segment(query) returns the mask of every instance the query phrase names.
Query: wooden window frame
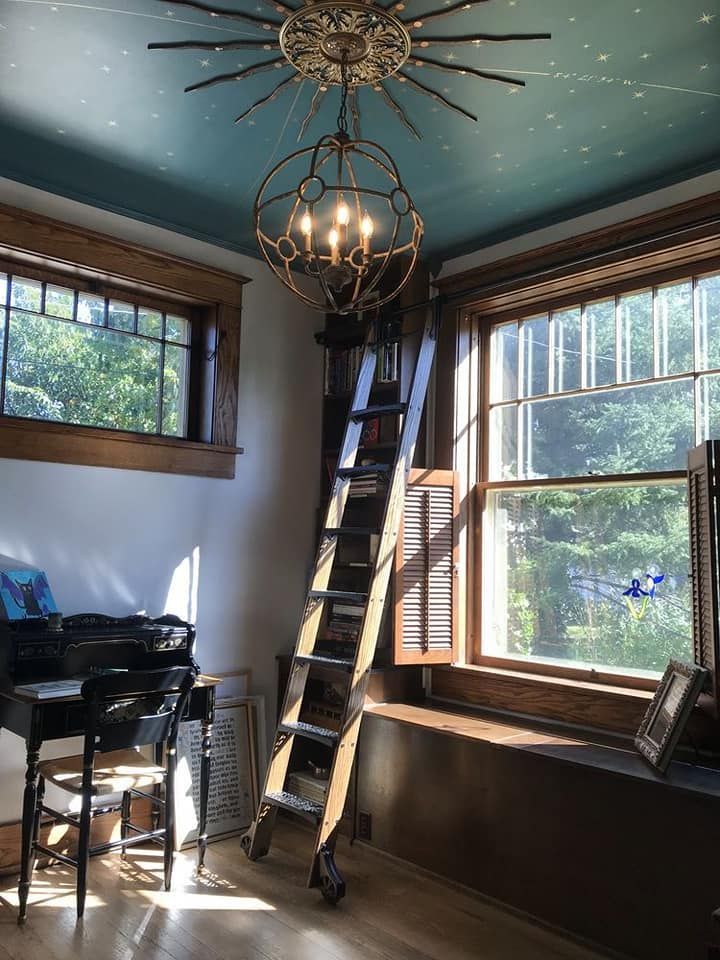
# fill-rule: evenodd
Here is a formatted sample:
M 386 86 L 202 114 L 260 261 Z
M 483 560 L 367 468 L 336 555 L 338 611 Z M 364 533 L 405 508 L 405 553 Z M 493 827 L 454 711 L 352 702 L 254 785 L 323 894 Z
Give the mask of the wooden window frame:
M 481 412 L 471 398 L 485 395 L 482 388 L 489 374 L 489 351 L 481 355 L 481 339 L 492 324 L 578 303 L 641 289 L 720 269 L 720 192 L 507 259 L 440 280 L 436 285 L 444 300 L 443 323 L 438 344 L 437 381 L 447 387 L 436 396 L 436 466 L 457 469 L 460 475 L 460 548 L 461 630 L 459 659 L 451 667 L 432 667 L 432 693 L 439 698 L 500 712 L 538 716 L 548 720 L 631 735 L 636 730 L 656 681 L 622 677 L 617 674 L 487 658 L 480 664 L 474 662 L 479 648 L 479 609 L 477 587 L 479 549 L 477 517 L 485 489 L 494 485 L 481 482 L 485 440 L 479 441 Z M 662 473 L 662 479 L 686 476 L 679 470 L 672 475 Z
M 126 299 L 190 318 L 191 329 L 188 420 L 187 439 L 0 415 L 0 457 L 129 469 L 230 479 L 235 476 L 235 458 L 244 451 L 237 444 L 238 385 L 242 289 L 246 278 L 0 204 L 0 271 L 118 299 Z

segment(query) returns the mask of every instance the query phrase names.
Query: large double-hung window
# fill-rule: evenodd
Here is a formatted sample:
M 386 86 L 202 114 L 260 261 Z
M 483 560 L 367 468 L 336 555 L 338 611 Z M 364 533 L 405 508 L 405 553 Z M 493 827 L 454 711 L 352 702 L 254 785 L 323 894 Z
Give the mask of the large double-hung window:
M 685 475 L 687 450 L 704 439 L 720 436 L 720 274 L 715 273 L 535 313 L 491 326 L 484 342 L 490 358 L 483 388 L 481 562 L 478 591 L 481 659 L 562 669 L 567 668 L 652 677 L 662 672 L 669 656 L 692 658 L 687 505 Z

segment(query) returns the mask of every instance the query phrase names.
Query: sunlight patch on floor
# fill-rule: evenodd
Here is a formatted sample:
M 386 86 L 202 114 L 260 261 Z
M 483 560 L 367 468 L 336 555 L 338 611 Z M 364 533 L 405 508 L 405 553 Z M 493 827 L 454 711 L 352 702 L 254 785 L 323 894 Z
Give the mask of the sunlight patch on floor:
M 141 890 L 131 892 L 137 894 L 163 909 L 178 910 L 227 911 L 275 911 L 275 907 L 259 898 L 253 897 L 229 896 L 181 891 L 170 891 Z
M 39 885 L 34 883 L 30 891 L 28 902 L 29 906 L 38 907 L 65 908 L 75 907 L 76 890 L 75 885 L 67 886 Z M 0 892 L 0 902 L 16 910 L 20 907 L 17 890 Z M 88 891 L 86 898 L 86 909 L 106 906 L 106 901 Z

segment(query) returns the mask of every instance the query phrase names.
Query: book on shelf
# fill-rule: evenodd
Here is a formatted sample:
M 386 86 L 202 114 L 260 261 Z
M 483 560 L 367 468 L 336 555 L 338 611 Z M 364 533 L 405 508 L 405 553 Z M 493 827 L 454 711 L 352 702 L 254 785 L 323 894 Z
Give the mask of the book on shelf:
M 324 396 L 342 395 L 354 389 L 361 363 L 364 348 L 360 346 L 346 347 L 326 346 L 324 352 Z M 383 343 L 378 346 L 375 383 L 389 383 L 399 380 L 399 342 Z
M 352 621 L 360 619 L 364 615 L 365 609 L 364 605 L 348 602 L 342 602 L 334 601 L 332 605 L 330 616 L 331 620 L 340 620 L 348 618 Z

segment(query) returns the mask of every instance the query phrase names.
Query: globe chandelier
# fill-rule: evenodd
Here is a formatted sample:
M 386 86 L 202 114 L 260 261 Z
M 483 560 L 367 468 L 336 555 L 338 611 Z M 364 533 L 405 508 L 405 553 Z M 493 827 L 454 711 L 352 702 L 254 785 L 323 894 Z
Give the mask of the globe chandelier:
M 341 314 L 356 312 L 371 304 L 377 307 L 395 297 L 410 279 L 416 264 L 423 235 L 423 221 L 401 179 L 395 161 L 382 147 L 370 140 L 350 138 L 347 127 L 347 51 L 345 47 L 341 64 L 341 98 L 336 134 L 323 136 L 314 146 L 297 151 L 279 163 L 266 177 L 255 200 L 254 217 L 257 241 L 264 258 L 277 277 L 309 307 Z M 316 283 L 298 282 L 304 274 Z

